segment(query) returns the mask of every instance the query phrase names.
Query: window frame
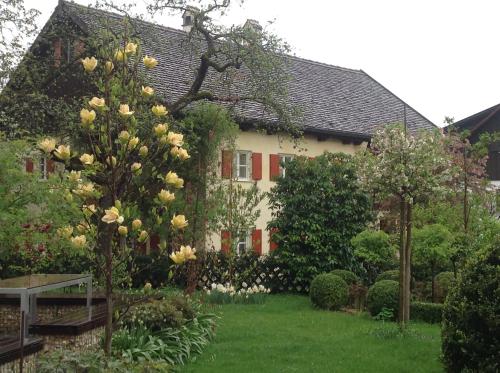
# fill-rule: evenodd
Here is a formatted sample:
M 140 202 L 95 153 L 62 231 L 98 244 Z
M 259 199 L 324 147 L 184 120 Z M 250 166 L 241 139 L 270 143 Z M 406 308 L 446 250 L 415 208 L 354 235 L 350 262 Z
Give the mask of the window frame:
M 295 157 L 295 155 L 291 154 L 280 153 L 278 154 L 279 158 L 279 175 L 282 179 L 283 178 L 286 176 L 286 167 L 284 167 L 284 164 L 294 159 Z M 289 158 L 288 160 L 286 159 Z
M 251 231 L 245 231 L 247 230 L 243 231 L 239 234 L 238 241 L 236 245 L 236 255 L 241 255 L 248 252 L 252 249 Z M 244 248 L 243 250 L 239 249 L 241 244 Z
M 252 161 L 251 163 L 252 152 L 245 150 L 239 150 L 235 151 L 235 155 L 233 161 L 234 173 L 236 180 L 241 181 L 251 181 L 252 177 Z M 240 174 L 240 167 L 245 167 L 247 175 L 243 178 Z M 246 164 L 242 165 L 240 158 L 242 154 L 246 155 Z

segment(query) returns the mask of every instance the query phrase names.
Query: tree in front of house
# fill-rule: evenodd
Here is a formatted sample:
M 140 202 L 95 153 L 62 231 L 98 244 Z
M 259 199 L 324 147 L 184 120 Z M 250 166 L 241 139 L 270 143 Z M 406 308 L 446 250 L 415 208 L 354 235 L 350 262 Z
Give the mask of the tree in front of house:
M 160 232 L 165 239 L 160 247 L 173 250 L 171 258 L 175 264 L 181 264 L 188 260 L 195 259 L 195 250 L 184 244 L 182 231 L 189 224 L 184 215 L 171 206 L 178 190 L 184 188 L 184 181 L 175 171 L 183 161 L 190 157 L 180 129 L 168 114 L 167 109 L 158 103 L 153 89 L 147 85 L 147 77 L 140 72 L 155 69 L 158 62 L 154 57 L 142 55 L 140 41 L 132 38 L 127 32 L 127 23 L 124 19 L 124 30 L 120 37 L 104 32 L 92 55 L 82 59 L 82 65 L 97 92 L 95 97 L 85 97 L 80 113 L 80 124 L 73 124 L 80 152 L 69 144 L 57 144 L 55 140 L 47 138 L 39 143 L 39 147 L 48 156 L 64 165 L 67 171 L 73 197 L 81 207 L 84 219 L 80 230 L 67 233 L 68 240 L 74 247 L 91 250 L 95 254 L 97 266 L 103 275 L 107 306 L 104 346 L 106 353 L 110 353 L 113 328 L 113 288 L 113 275 L 115 267 L 130 259 L 132 248 L 145 244 L 152 234 Z M 89 246 L 89 241 L 95 241 L 95 245 Z
M 376 132 L 372 140 L 370 149 L 359 153 L 357 161 L 360 177 L 363 184 L 381 201 L 393 196 L 399 200 L 400 207 L 399 220 L 400 292 L 400 302 L 398 319 L 401 327 L 405 327 L 409 320 L 410 302 L 411 256 L 413 214 L 413 206 L 444 190 L 445 184 L 450 178 L 449 171 L 451 163 L 444 147 L 442 136 L 436 131 L 426 131 L 411 135 L 403 125 L 389 125 Z
M 371 203 L 368 195 L 361 190 L 351 157 L 342 153 L 326 153 L 314 159 L 299 156 L 287 163 L 285 177 L 279 178 L 269 194 L 269 202 L 273 218 L 267 226 L 273 234 L 271 239 L 279 247 L 272 252 L 281 267 L 287 270 L 293 282 L 302 289 L 307 289 L 313 278 L 319 274 L 336 268 L 352 270 L 357 270 L 351 239 L 363 230 L 372 219 Z

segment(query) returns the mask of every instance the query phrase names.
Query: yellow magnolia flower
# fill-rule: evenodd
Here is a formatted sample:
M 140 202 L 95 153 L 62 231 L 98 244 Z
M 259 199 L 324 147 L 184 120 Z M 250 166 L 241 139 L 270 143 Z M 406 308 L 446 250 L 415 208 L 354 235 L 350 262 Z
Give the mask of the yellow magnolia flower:
M 183 255 L 186 260 L 196 260 L 196 254 L 195 256 L 196 250 L 195 248 L 191 248 L 189 245 L 183 246 L 183 244 L 180 248 L 180 251 Z
M 78 233 L 83 234 L 89 230 L 90 230 L 90 226 L 86 221 L 82 221 L 78 224 L 77 224 L 76 228 L 78 232 Z
M 158 124 L 154 127 L 154 131 L 157 136 L 160 137 L 166 134 L 168 129 L 168 124 Z
M 182 229 L 188 226 L 188 222 L 185 217 L 184 215 L 174 215 L 171 221 L 172 226 L 176 229 Z
M 94 160 L 94 156 L 89 154 L 85 153 L 79 158 L 83 165 L 89 165 L 93 164 Z
M 126 236 L 128 233 L 128 228 L 126 226 L 120 225 L 118 228 L 118 233 L 122 236 Z
M 96 114 L 94 110 L 82 109 L 80 113 L 81 121 L 84 125 L 87 125 L 93 123 L 96 118 Z
M 123 143 L 127 143 L 129 141 L 130 137 L 130 135 L 128 131 L 124 130 L 122 131 L 121 131 L 118 137 L 121 142 Z
M 125 46 L 125 53 L 129 55 L 133 55 L 136 54 L 137 48 L 137 44 L 130 42 Z
M 73 233 L 74 230 L 72 226 L 66 226 L 58 229 L 57 230 L 57 235 L 62 238 L 67 239 L 69 239 Z
M 110 166 L 115 167 L 117 163 L 117 160 L 115 156 L 111 156 L 111 161 L 109 157 L 110 156 L 106 157 L 106 163 Z
M 148 237 L 148 233 L 144 230 L 142 230 L 139 235 L 138 240 L 140 242 L 145 242 Z
M 148 147 L 144 145 L 140 147 L 139 152 L 140 156 L 142 157 L 146 157 L 148 153 Z
M 141 228 L 142 224 L 142 221 L 140 219 L 136 219 L 132 221 L 132 228 L 133 230 L 137 230 Z
M 93 97 L 89 102 L 89 104 L 92 108 L 97 109 L 101 109 L 105 107 L 105 99 L 96 97 Z
M 77 195 L 84 198 L 89 197 L 95 194 L 95 189 L 93 183 L 89 182 L 84 184 L 79 184 L 76 189 L 76 190 L 72 191 Z
M 123 216 L 120 216 L 119 210 L 115 207 L 114 206 L 109 209 L 105 210 L 105 214 L 102 218 L 101 220 L 106 223 L 109 224 L 117 222 L 117 223 L 121 224 L 124 220 Z
M 180 251 L 178 251 L 173 253 L 169 256 L 175 264 L 179 265 L 184 263 L 186 260 L 182 252 Z
M 84 235 L 79 235 L 81 236 L 72 237 L 71 239 L 71 243 L 74 248 L 80 249 L 85 247 L 86 243 L 86 236 Z
M 158 61 L 154 58 L 146 55 L 143 59 L 143 62 L 146 67 L 150 69 L 151 69 L 157 66 L 158 65 Z
M 179 133 L 169 132 L 167 136 L 167 139 L 168 143 L 174 146 L 179 146 L 179 147 L 183 145 L 183 135 Z
M 161 105 L 156 105 L 152 107 L 152 111 L 155 116 L 159 117 L 164 116 L 168 114 L 168 112 L 165 106 Z
M 125 57 L 125 53 L 124 55 L 123 51 L 119 50 L 117 51 L 116 51 L 114 56 L 115 60 L 120 62 L 124 61 Z
M 55 149 L 56 144 L 56 140 L 50 138 L 46 138 L 38 143 L 38 148 L 47 154 L 51 152 Z
M 184 161 L 190 158 L 190 156 L 187 151 L 187 150 L 183 148 L 179 148 L 178 155 L 179 158 Z
M 146 282 L 146 283 L 143 288 L 144 293 L 147 294 L 151 293 L 152 289 L 153 288 L 151 283 L 150 282 Z
M 105 70 L 108 74 L 111 73 L 114 68 L 114 65 L 112 61 L 107 61 L 105 64 Z
M 81 176 L 81 171 L 71 171 L 67 176 L 69 180 L 69 181 L 74 182 L 80 182 L 82 181 Z
M 83 205 L 82 208 L 83 213 L 88 217 L 95 213 L 96 213 L 97 210 L 94 204 L 90 204 L 92 205 Z
M 135 173 L 136 173 L 141 170 L 142 167 L 141 163 L 137 162 L 134 162 L 131 166 L 131 171 Z
M 90 57 L 86 57 L 86 58 L 81 60 L 83 66 L 86 72 L 92 72 L 96 67 L 98 62 L 96 58 L 94 57 L 88 58 Z
M 169 171 L 165 177 L 165 182 L 168 184 L 172 185 L 177 188 L 179 189 L 183 187 L 183 183 L 184 183 L 183 179 L 178 177 L 178 176 L 175 172 Z
M 177 158 L 179 156 L 179 152 L 180 148 L 176 146 L 175 146 L 171 148 L 170 153 L 172 156 Z
M 142 95 L 148 97 L 153 95 L 154 93 L 154 89 L 148 86 L 146 87 L 142 86 L 141 93 L 142 91 Z
M 160 189 L 162 190 L 158 193 L 158 197 L 161 202 L 166 204 L 174 200 L 175 198 L 175 194 L 163 189 Z
M 55 151 L 54 150 L 54 155 L 58 158 L 65 161 L 70 159 L 71 155 L 70 148 L 69 144 L 68 146 L 64 145 L 59 145 Z
M 124 117 L 129 117 L 133 115 L 134 113 L 134 111 L 130 111 L 129 106 L 128 104 L 121 104 L 119 110 L 119 114 Z
M 139 139 L 138 137 L 134 137 L 129 140 L 128 147 L 129 150 L 133 150 L 138 144 L 139 143 Z

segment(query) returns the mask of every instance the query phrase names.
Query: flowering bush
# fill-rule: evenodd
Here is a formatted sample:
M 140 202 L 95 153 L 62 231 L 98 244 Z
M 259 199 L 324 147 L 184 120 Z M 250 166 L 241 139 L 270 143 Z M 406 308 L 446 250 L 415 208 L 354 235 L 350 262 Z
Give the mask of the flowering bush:
M 209 303 L 220 304 L 234 303 L 247 304 L 264 304 L 267 295 L 272 291 L 262 285 L 249 287 L 244 281 L 242 287 L 238 290 L 233 286 L 228 283 L 226 285 L 213 283 L 209 289 L 205 289 L 206 298 Z

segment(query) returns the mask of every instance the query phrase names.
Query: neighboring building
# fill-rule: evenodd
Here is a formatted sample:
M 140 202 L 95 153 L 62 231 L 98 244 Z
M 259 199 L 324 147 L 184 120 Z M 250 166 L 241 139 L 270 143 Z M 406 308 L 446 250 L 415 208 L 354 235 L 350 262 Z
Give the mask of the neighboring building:
M 352 154 L 359 148 L 366 145 L 377 128 L 390 123 L 406 122 L 411 131 L 435 128 L 434 124 L 420 114 L 363 71 L 344 68 L 290 56 L 287 60 L 290 77 L 288 88 L 290 105 L 302 108 L 304 137 L 297 149 L 293 140 L 281 140 L 277 134 L 257 132 L 251 124 L 270 120 L 265 111 L 255 103 L 240 103 L 234 108 L 242 130 L 236 142 L 237 150 L 233 153 L 221 152 L 221 176 L 228 177 L 234 169 L 232 176 L 242 183 L 256 182 L 261 191 L 268 192 L 275 182 L 275 178 L 286 173 L 284 163 L 299 154 L 314 158 L 326 151 Z M 153 70 L 152 84 L 158 94 L 164 97 L 179 97 L 188 88 L 198 61 L 193 59 L 186 31 L 189 27 L 190 20 L 187 11 L 183 16 L 184 31 L 140 21 L 136 23 L 145 53 L 159 59 L 159 66 Z M 70 21 L 85 35 L 93 29 L 96 16 L 116 17 L 120 16 L 61 1 L 52 16 L 50 21 Z M 270 219 L 270 212 L 264 201 L 261 206 L 261 215 L 254 230 L 248 233 L 248 239 L 238 244 L 240 251 L 252 249 L 264 254 L 275 248 L 265 227 Z M 58 66 L 79 54 L 84 47 L 79 39 L 58 36 L 53 38 L 54 66 Z M 211 73 L 202 87 L 218 92 L 225 89 L 223 79 Z M 217 249 L 221 248 L 221 238 L 228 233 L 222 232 L 216 237 L 212 237 L 208 245 Z M 253 27 L 258 27 L 255 21 L 249 20 Z M 239 83 L 244 88 L 244 75 Z
M 487 133 L 500 132 L 500 104 L 491 107 L 461 120 L 453 124 L 453 127 L 460 131 L 470 130 L 470 135 L 469 139 L 473 144 L 477 141 L 482 133 Z M 500 187 L 500 142 L 495 142 L 497 143 L 490 144 L 486 170 L 491 183 L 496 187 Z

